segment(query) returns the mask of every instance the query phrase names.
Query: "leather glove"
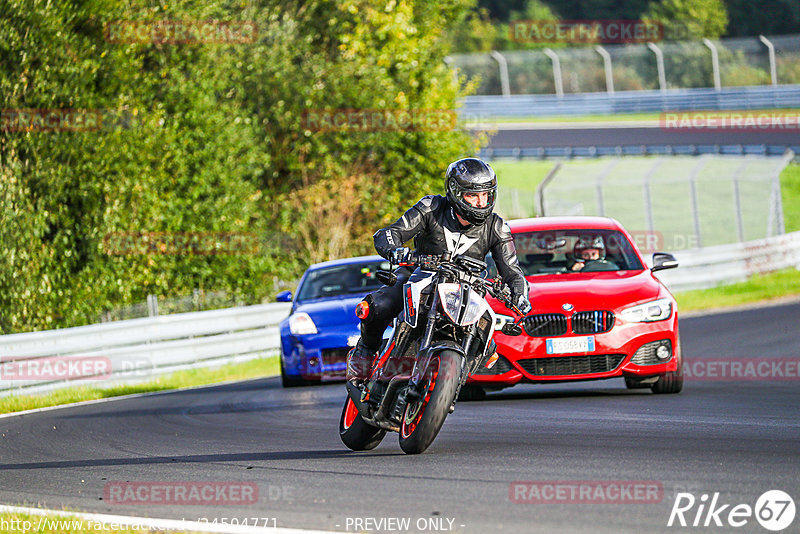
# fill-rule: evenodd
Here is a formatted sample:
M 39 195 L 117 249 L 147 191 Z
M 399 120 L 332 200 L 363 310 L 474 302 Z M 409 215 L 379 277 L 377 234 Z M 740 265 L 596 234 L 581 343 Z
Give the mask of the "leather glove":
M 401 247 L 395 249 L 391 251 L 388 258 L 392 264 L 398 265 L 402 263 L 406 263 L 410 257 L 411 253 L 410 249 L 407 247 Z
M 523 315 L 527 315 L 532 309 L 532 306 L 529 299 L 526 295 L 518 295 L 512 298 L 514 304 L 519 310 Z

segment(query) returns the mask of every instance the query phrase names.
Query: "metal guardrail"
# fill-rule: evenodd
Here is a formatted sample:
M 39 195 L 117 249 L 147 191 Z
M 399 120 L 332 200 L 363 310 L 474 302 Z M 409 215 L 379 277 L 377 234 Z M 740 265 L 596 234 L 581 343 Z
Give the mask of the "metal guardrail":
M 566 115 L 604 115 L 609 114 L 675 111 L 772 109 L 800 107 L 800 85 L 779 85 L 723 88 L 719 90 L 713 88 L 629 91 L 566 94 L 562 96 L 550 94 L 516 95 L 505 96 L 497 95 L 469 96 L 464 98 L 459 113 L 462 119 L 468 122 L 477 117 L 536 117 Z
M 0 393 L 27 393 L 75 385 L 93 385 L 142 379 L 173 371 L 187 366 L 200 367 L 231 360 L 240 361 L 277 353 L 280 343 L 278 323 L 287 316 L 291 305 L 287 303 L 268 304 L 110 322 L 71 328 L 0 336 Z
M 747 242 L 676 252 L 674 254 L 679 263 L 679 268 L 670 270 L 661 271 L 656 274 L 672 292 L 708 288 L 723 284 L 745 281 L 754 274 L 760 274 L 794 267 L 800 270 L 800 231 L 788 234 Z

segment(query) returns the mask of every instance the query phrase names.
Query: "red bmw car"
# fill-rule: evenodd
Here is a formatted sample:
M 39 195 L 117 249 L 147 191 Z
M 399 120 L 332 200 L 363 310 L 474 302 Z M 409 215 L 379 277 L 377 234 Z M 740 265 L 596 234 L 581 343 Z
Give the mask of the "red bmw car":
M 523 331 L 520 336 L 508 336 L 498 331 L 495 336 L 499 358 L 491 369 L 484 369 L 469 380 L 473 392 L 498 389 L 521 383 L 538 383 L 578 381 L 623 377 L 628 388 L 649 388 L 655 393 L 677 393 L 683 388 L 682 359 L 678 325 L 678 311 L 674 297 L 652 272 L 677 267 L 677 261 L 670 254 L 654 253 L 652 269 L 647 267 L 630 234 L 614 219 L 595 217 L 542 217 L 508 222 L 514 237 L 520 264 L 530 284 L 530 297 L 533 309 L 521 324 Z M 515 320 L 503 305 L 495 300 L 492 304 L 500 323 Z

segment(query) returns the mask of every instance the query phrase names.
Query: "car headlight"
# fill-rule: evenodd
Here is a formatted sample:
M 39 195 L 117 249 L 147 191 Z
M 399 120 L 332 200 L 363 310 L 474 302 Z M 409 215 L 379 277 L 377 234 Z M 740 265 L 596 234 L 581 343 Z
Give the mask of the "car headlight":
M 625 322 L 652 322 L 665 320 L 671 317 L 672 311 L 672 301 L 667 298 L 660 299 L 627 308 L 622 311 L 620 315 Z
M 295 335 L 314 334 L 318 333 L 316 326 L 310 316 L 304 312 L 299 312 L 291 315 L 289 318 L 289 328 L 291 333 Z

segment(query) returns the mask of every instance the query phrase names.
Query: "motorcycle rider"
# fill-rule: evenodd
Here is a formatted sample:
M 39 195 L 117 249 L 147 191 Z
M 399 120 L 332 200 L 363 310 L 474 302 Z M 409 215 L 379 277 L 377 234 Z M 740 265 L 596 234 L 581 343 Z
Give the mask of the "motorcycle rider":
M 531 310 L 528 292 L 528 284 L 519 265 L 510 229 L 500 216 L 493 213 L 497 190 L 496 174 L 488 163 L 476 158 L 464 158 L 450 164 L 445 175 L 445 195 L 426 195 L 403 214 L 396 222 L 376 232 L 373 236 L 375 248 L 379 254 L 394 264 L 406 263 L 413 251 L 402 245 L 414 237 L 415 253 L 427 255 L 439 255 L 449 251 L 453 256 L 461 254 L 483 261 L 486 254 L 490 251 L 502 278 L 511 288 L 512 303 L 525 315 Z M 395 272 L 398 281 L 392 286 L 385 286 L 366 296 L 355 311 L 361 320 L 361 338 L 348 355 L 347 368 L 347 379 L 358 385 L 368 378 L 375 355 L 379 348 L 384 330 L 403 309 L 403 285 L 413 272 L 402 265 Z

